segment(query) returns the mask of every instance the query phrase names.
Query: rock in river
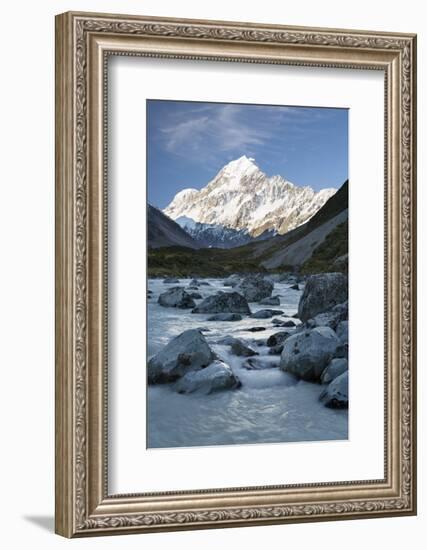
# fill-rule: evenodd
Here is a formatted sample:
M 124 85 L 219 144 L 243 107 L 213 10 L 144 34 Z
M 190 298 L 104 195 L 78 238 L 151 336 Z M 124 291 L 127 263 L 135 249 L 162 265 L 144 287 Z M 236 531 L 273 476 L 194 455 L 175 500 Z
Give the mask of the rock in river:
M 282 331 L 274 334 L 270 336 L 267 340 L 267 346 L 271 347 L 276 346 L 283 343 L 292 333 L 287 331 Z
M 231 349 L 232 353 L 238 356 L 249 357 L 254 356 L 259 354 L 253 350 L 242 342 L 240 340 L 236 339 L 231 345 Z
M 189 292 L 190 297 L 194 299 L 201 299 L 203 298 L 201 294 L 197 292 Z
M 232 370 L 229 365 L 219 360 L 216 360 L 207 367 L 194 372 L 190 372 L 185 375 L 176 383 L 175 388 L 178 393 L 188 393 L 199 392 L 207 395 L 215 391 L 239 388 L 241 384 L 238 378 L 234 375 Z
M 340 342 L 334 331 L 328 327 L 317 327 L 311 330 L 305 330 L 295 334 L 286 339 L 284 343 L 284 347 L 281 356 L 281 361 L 280 365 L 281 369 L 307 381 L 319 381 L 319 380 L 324 369 L 332 359 Z
M 341 321 L 337 326 L 335 330 L 336 330 L 337 335 L 342 343 L 344 344 L 348 344 L 348 321 Z
M 232 274 L 224 280 L 223 284 L 224 286 L 233 287 L 237 286 L 239 284 L 241 277 L 237 274 Z
M 163 283 L 168 284 L 175 284 L 180 282 L 180 280 L 176 278 L 168 277 L 170 278 L 165 278 L 163 281 Z
M 324 391 L 320 394 L 319 398 L 327 407 L 334 408 L 348 408 L 348 371 L 345 371 L 331 382 Z
M 265 279 L 260 275 L 251 275 L 244 278 L 236 288 L 236 291 L 241 293 L 249 302 L 258 302 L 263 299 L 270 297 L 274 287 L 274 285 L 272 282 Z
M 324 384 L 329 383 L 340 375 L 344 372 L 348 370 L 348 363 L 347 359 L 343 358 L 334 358 L 327 366 L 322 373 L 321 378 L 321 383 Z
M 207 321 L 228 321 L 233 322 L 242 320 L 242 315 L 241 315 L 237 313 L 218 313 L 208 318 Z
M 194 308 L 196 304 L 193 299 L 183 288 L 179 287 L 174 287 L 160 294 L 158 301 L 159 304 L 164 307 L 174 307 L 184 309 Z
M 158 353 L 149 360 L 148 365 L 148 382 L 152 384 L 157 383 L 162 383 L 173 382 L 188 372 L 202 369 L 211 363 L 215 357 L 204 336 L 196 329 L 185 331 L 173 339 Z
M 347 276 L 341 273 L 322 273 L 324 274 L 313 275 L 308 278 L 305 288 L 300 300 L 298 308 L 298 316 L 303 322 L 314 317 L 319 313 L 322 313 L 331 309 L 336 305 L 346 301 L 348 298 L 348 280 Z
M 252 319 L 253 318 L 260 319 L 264 319 L 273 317 L 275 315 L 279 315 L 283 314 L 283 311 L 279 310 L 265 309 L 263 309 L 258 311 L 251 314 Z
M 220 291 L 217 294 L 209 296 L 202 301 L 198 306 L 193 309 L 192 313 L 235 313 L 250 314 L 251 312 L 247 300 L 240 294 L 236 292 L 232 292 L 228 293 Z
M 262 299 L 259 303 L 262 305 L 267 305 L 276 306 L 280 305 L 280 297 L 278 296 L 273 296 Z

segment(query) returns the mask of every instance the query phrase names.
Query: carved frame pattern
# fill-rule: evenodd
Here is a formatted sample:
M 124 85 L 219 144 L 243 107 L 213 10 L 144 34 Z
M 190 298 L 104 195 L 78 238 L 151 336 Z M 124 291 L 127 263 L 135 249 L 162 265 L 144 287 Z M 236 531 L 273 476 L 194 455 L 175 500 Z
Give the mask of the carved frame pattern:
M 415 459 L 415 117 L 416 40 L 413 35 L 283 27 L 237 23 L 183 20 L 169 20 L 143 17 L 69 13 L 57 17 L 57 369 L 56 401 L 57 449 L 56 532 L 68 537 L 102 534 L 248 525 L 283 522 L 372 517 L 415 513 L 416 464 Z M 88 261 L 90 234 L 89 164 L 91 140 L 88 129 L 91 114 L 88 110 L 91 44 L 90 39 L 103 35 L 119 40 L 119 47 L 112 52 L 116 55 L 136 55 L 132 49 L 120 44 L 120 38 L 148 38 L 193 41 L 195 45 L 214 41 L 218 52 L 214 55 L 162 52 L 160 47 L 155 53 L 138 53 L 144 55 L 259 63 L 283 63 L 313 66 L 360 68 L 379 68 L 377 61 L 358 59 L 358 52 L 387 53 L 381 66 L 391 84 L 390 90 L 398 106 L 396 113 L 389 104 L 385 114 L 400 122 L 400 143 L 386 145 L 386 152 L 392 153 L 389 165 L 396 163 L 392 186 L 398 197 L 398 219 L 390 236 L 397 253 L 398 266 L 394 266 L 400 276 L 399 301 L 392 309 L 399 332 L 399 373 L 391 382 L 398 398 L 399 456 L 394 457 L 399 467 L 392 494 L 372 496 L 365 492 L 362 497 L 332 499 L 319 497 L 323 487 L 342 489 L 343 484 L 316 484 L 318 498 L 274 505 L 266 505 L 260 497 L 260 505 L 225 505 L 212 508 L 209 501 L 193 509 L 166 506 L 140 511 L 138 495 L 110 496 L 106 493 L 105 473 L 106 457 L 93 458 L 88 444 L 92 437 L 90 415 L 100 415 L 102 411 L 90 408 L 88 329 L 91 296 L 88 290 Z M 253 46 L 265 45 L 297 47 L 294 59 L 258 55 L 241 57 L 223 55 L 221 45 L 230 42 Z M 341 53 L 340 61 L 335 61 L 327 55 L 328 50 Z M 95 470 L 100 479 L 97 491 L 91 488 Z M 199 501 L 205 492 L 211 495 L 222 491 L 193 491 Z M 304 50 L 313 55 L 310 59 L 297 56 Z M 374 482 L 366 481 L 364 487 L 375 486 Z M 120 509 L 113 507 L 117 502 L 125 506 Z M 234 491 L 240 492 L 255 488 L 241 488 Z

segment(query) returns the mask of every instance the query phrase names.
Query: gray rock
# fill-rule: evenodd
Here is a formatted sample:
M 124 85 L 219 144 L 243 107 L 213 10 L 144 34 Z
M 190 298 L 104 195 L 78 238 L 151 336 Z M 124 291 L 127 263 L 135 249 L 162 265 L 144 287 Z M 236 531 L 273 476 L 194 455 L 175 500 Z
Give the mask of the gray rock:
M 190 281 L 189 286 L 198 286 L 200 283 L 198 279 L 194 278 Z
M 272 297 L 265 298 L 259 301 L 261 302 L 258 302 L 262 305 L 267 305 L 276 306 L 280 305 L 280 297 L 278 296 L 270 296 Z
M 231 345 L 231 349 L 232 353 L 238 356 L 247 357 L 251 357 L 259 354 L 252 349 L 239 340 L 236 339 Z
M 341 304 L 338 304 L 328 311 L 323 313 L 317 314 L 313 319 L 309 319 L 306 323 L 307 327 L 313 328 L 316 326 L 328 326 L 335 330 L 340 322 L 348 319 L 348 301 Z
M 241 293 L 249 302 L 258 302 L 263 299 L 270 297 L 274 287 L 274 285 L 272 282 L 265 279 L 260 275 L 251 275 L 244 278 L 236 288 L 236 291 Z
M 322 384 L 330 383 L 333 380 L 344 372 L 348 370 L 348 363 L 347 359 L 343 358 L 334 358 L 322 372 L 320 380 Z
M 237 274 L 233 274 L 224 280 L 223 285 L 225 286 L 234 287 L 238 285 L 240 281 L 241 277 Z
M 235 313 L 218 313 L 208 318 L 207 321 L 228 321 L 233 322 L 242 320 L 242 315 Z
M 346 301 L 348 298 L 348 277 L 340 273 L 325 273 L 323 274 L 313 275 L 309 277 L 306 283 L 305 288 L 300 300 L 298 310 L 298 316 L 303 322 L 314 317 L 318 314 L 330 310 L 336 305 Z
M 326 407 L 335 408 L 348 408 L 348 370 L 343 373 L 335 378 L 319 396 L 320 401 L 324 403 Z
M 334 355 L 335 358 L 344 358 L 348 359 L 348 344 L 346 343 L 342 344 L 341 344 L 338 346 Z
M 246 329 L 247 331 L 252 332 L 259 332 L 264 331 L 267 329 L 264 327 L 253 327 Z
M 281 369 L 307 381 L 319 381 L 321 374 L 333 357 L 339 344 L 339 340 L 334 331 L 328 327 L 317 327 L 311 330 L 305 330 L 291 336 L 285 340 L 280 365 Z
M 163 281 L 163 283 L 168 284 L 175 284 L 180 282 L 180 280 L 176 278 L 168 277 L 170 278 L 165 278 Z
M 201 294 L 197 292 L 191 292 L 187 293 L 189 294 L 191 298 L 196 299 L 201 299 L 203 298 Z
M 236 292 L 232 292 L 228 293 L 220 291 L 217 294 L 209 296 L 202 301 L 198 306 L 193 309 L 192 313 L 235 313 L 250 314 L 251 312 L 247 300 L 240 294 Z
M 300 290 L 299 286 L 298 284 L 294 284 L 289 287 L 289 288 L 293 290 Z
M 238 341 L 238 339 L 229 335 L 226 336 L 216 341 L 216 344 L 221 345 L 227 345 L 231 346 L 235 341 Z
M 276 346 L 280 344 L 283 344 L 284 342 L 292 333 L 288 331 L 282 331 L 274 334 L 270 336 L 267 340 L 267 346 L 271 347 Z
M 283 314 L 283 311 L 279 310 L 265 309 L 263 309 L 258 311 L 251 314 L 251 318 L 262 319 L 270 318 L 274 315 L 279 315 Z
M 188 372 L 199 370 L 208 365 L 216 358 L 208 344 L 204 336 L 196 329 L 185 331 L 173 339 L 158 353 L 151 358 L 148 363 L 148 382 L 151 384 L 173 382 Z
M 219 360 L 216 360 L 206 367 L 195 372 L 190 372 L 185 375 L 176 383 L 175 388 L 178 393 L 187 394 L 197 392 L 207 395 L 217 391 L 229 389 L 235 389 L 241 386 L 239 379 L 234 375 L 232 370 L 229 365 Z
M 194 308 L 196 304 L 193 299 L 183 288 L 179 287 L 174 287 L 164 292 L 159 295 L 158 302 L 161 306 L 166 307 L 174 307 L 184 309 Z
M 343 344 L 348 344 L 348 321 L 342 321 L 337 325 L 336 330 L 335 328 L 338 337 Z
M 283 350 L 283 344 L 279 344 L 281 345 L 276 345 L 271 347 L 268 353 L 270 354 L 268 355 L 281 355 L 281 354 Z
M 278 327 L 282 327 L 285 326 L 286 321 L 277 318 L 273 318 L 271 322 L 272 322 L 272 324 Z
M 195 291 L 199 290 L 199 287 L 196 285 L 189 285 L 187 288 L 187 290 L 195 290 Z
M 266 360 L 266 358 L 257 357 L 255 358 L 250 358 L 243 364 L 243 368 L 247 370 L 261 370 L 273 368 L 279 368 L 279 360 L 272 358 L 270 360 Z
M 289 321 L 284 321 L 283 325 L 280 326 L 291 328 L 296 326 L 296 323 L 294 321 L 288 320 Z

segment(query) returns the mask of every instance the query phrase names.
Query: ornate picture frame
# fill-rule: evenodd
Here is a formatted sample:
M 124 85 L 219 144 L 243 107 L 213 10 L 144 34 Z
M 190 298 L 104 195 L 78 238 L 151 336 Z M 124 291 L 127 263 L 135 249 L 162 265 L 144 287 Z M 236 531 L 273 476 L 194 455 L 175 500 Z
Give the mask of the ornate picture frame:
M 232 22 L 187 20 L 69 12 L 56 17 L 56 511 L 56 533 L 68 537 L 226 527 L 408 515 L 416 514 L 416 90 L 416 35 L 408 34 L 324 29 Z M 384 147 L 386 203 L 385 222 L 385 304 L 385 420 L 384 479 L 323 483 L 118 495 L 108 494 L 107 359 L 106 205 L 107 89 L 106 61 L 110 55 L 234 62 L 381 70 L 385 73 L 385 134 Z

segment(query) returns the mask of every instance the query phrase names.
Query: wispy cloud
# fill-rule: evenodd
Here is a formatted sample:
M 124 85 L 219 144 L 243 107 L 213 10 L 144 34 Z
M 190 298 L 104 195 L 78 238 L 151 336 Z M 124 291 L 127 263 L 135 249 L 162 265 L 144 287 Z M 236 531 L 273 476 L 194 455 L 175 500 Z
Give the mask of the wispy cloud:
M 276 106 L 253 106 L 234 104 L 185 103 L 177 105 L 177 109 L 156 120 L 155 134 L 157 143 L 164 151 L 188 159 L 193 158 L 195 162 L 216 162 L 226 154 L 230 158 L 236 155 L 247 154 L 255 157 L 267 147 L 270 154 L 284 155 L 286 142 L 304 138 L 308 132 L 315 132 L 313 111 L 299 108 Z M 276 139 L 280 126 L 280 140 Z
M 211 160 L 219 153 L 227 152 L 231 154 L 243 151 L 251 153 L 256 146 L 260 146 L 271 137 L 271 133 L 245 119 L 245 113 L 244 108 L 234 105 L 225 104 L 188 112 L 181 113 L 172 120 L 165 121 L 164 125 L 158 128 L 160 141 L 168 152 L 187 157 L 191 153 L 199 155 L 198 160 Z

